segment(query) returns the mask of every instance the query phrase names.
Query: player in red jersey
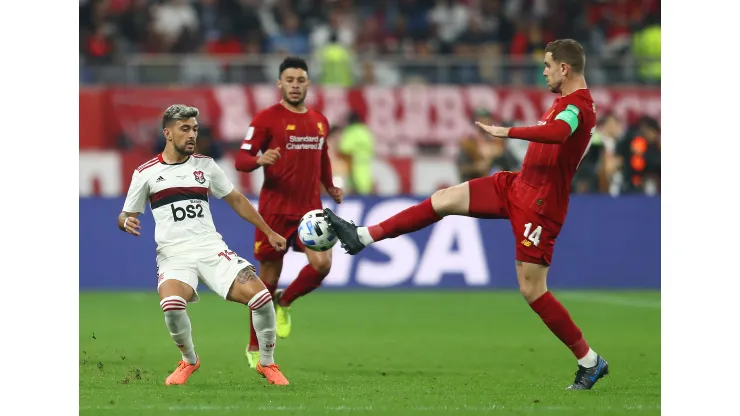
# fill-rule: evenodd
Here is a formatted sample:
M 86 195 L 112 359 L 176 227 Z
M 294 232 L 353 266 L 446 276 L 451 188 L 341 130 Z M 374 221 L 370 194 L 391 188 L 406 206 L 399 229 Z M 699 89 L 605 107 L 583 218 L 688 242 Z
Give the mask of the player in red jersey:
M 449 215 L 462 215 L 480 218 L 509 219 L 516 239 L 516 272 L 521 293 L 532 308 L 549 328 L 575 355 L 579 366 L 574 382 L 568 389 L 589 389 L 602 377 L 608 374 L 608 363 L 591 349 L 565 308 L 547 289 L 546 280 L 556 239 L 565 220 L 572 180 L 581 161 L 588 149 L 595 122 L 595 107 L 584 78 L 585 54 L 581 45 L 574 40 L 565 39 L 552 42 L 546 46 L 543 73 L 552 92 L 560 95 L 541 119 L 536 127 L 507 128 L 476 123 L 483 130 L 495 137 L 520 139 L 530 141 L 521 172 L 500 172 L 488 177 L 479 178 L 436 192 L 428 199 L 376 225 L 368 227 L 358 227 L 336 216 L 331 210 L 325 209 L 328 221 L 349 254 L 355 254 L 374 242 L 412 232 L 426 227 Z
M 331 197 L 339 204 L 343 198 L 343 190 L 333 185 L 331 164 L 326 141 L 329 125 L 326 117 L 317 111 L 307 108 L 304 102 L 310 82 L 306 63 L 302 58 L 288 57 L 280 64 L 277 86 L 282 92 L 282 101 L 258 113 L 252 121 L 235 162 L 236 170 L 249 172 L 263 166 L 265 178 L 260 194 L 258 210 L 270 227 L 287 239 L 295 251 L 305 251 L 309 264 L 302 269 L 295 280 L 284 290 L 276 291 L 285 253 L 273 249 L 264 233 L 255 231 L 254 257 L 260 262 L 260 277 L 274 296 L 277 316 L 277 335 L 283 338 L 288 336 L 291 328 L 290 307 L 293 301 L 319 287 L 324 277 L 328 275 L 332 263 L 331 250 L 320 252 L 305 250 L 296 233 L 301 217 L 310 210 L 321 209 L 320 184 L 324 186 Z M 252 329 L 246 354 L 251 365 L 255 366 L 259 358 L 258 339 Z

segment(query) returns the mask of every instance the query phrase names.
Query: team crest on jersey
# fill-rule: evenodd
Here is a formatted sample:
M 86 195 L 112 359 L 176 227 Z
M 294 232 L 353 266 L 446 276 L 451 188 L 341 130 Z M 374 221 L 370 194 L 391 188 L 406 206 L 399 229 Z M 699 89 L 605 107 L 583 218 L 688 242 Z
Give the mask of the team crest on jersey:
M 206 180 L 202 171 L 194 171 L 194 175 L 195 179 L 198 183 L 203 184 L 205 181 Z
M 317 123 L 317 127 L 319 131 L 319 135 L 325 135 L 324 130 L 323 123 Z

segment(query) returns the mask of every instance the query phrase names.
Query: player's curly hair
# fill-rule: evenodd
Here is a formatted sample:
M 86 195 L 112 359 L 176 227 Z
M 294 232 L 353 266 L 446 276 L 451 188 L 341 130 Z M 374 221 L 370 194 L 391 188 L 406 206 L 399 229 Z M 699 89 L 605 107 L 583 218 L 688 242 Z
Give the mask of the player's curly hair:
M 167 109 L 164 113 L 162 120 L 162 128 L 164 129 L 174 121 L 182 120 L 186 120 L 190 118 L 197 117 L 199 114 L 199 110 L 195 107 L 193 107 L 181 104 L 174 104 L 167 108 Z
M 549 43 L 545 49 L 545 53 L 550 52 L 554 61 L 565 63 L 569 65 L 575 73 L 582 74 L 585 68 L 585 54 L 583 46 L 575 40 L 571 39 L 559 39 Z
M 299 57 L 286 57 L 279 67 L 279 79 L 285 70 L 289 68 L 295 68 L 305 70 L 308 74 L 308 68 L 307 64 L 305 60 Z

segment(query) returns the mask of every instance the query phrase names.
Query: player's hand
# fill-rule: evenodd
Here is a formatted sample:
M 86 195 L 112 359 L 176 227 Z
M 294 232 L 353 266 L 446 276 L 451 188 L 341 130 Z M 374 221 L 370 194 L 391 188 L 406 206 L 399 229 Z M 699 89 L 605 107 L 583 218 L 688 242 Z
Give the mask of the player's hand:
M 140 236 L 139 230 L 141 229 L 140 222 L 138 218 L 132 217 L 127 217 L 124 222 L 124 231 L 135 236 Z
M 261 166 L 269 165 L 273 165 L 280 157 L 280 148 L 278 147 L 274 149 L 269 149 L 262 154 L 257 160 L 257 164 Z
M 342 202 L 344 194 L 342 189 L 337 187 L 333 186 L 329 188 L 328 187 L 327 192 L 333 199 L 338 204 Z
M 273 231 L 269 233 L 268 238 L 268 239 L 270 243 L 273 248 L 279 251 L 283 251 L 286 250 L 286 239 L 280 235 Z
M 476 121 L 475 124 L 484 131 L 494 137 L 503 138 L 507 138 L 509 133 L 509 128 L 504 127 L 500 127 L 492 125 L 487 125 Z

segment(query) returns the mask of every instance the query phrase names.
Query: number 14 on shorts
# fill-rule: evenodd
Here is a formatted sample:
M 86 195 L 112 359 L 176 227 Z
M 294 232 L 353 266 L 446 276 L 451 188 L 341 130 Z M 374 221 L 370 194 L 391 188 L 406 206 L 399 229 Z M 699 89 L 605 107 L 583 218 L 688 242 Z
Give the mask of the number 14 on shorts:
M 535 247 L 539 245 L 542 228 L 541 226 L 538 226 L 532 230 L 532 223 L 528 223 L 523 227 L 525 227 L 523 235 L 524 235 L 525 239 L 520 243 L 528 247 L 533 243 Z

